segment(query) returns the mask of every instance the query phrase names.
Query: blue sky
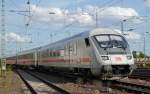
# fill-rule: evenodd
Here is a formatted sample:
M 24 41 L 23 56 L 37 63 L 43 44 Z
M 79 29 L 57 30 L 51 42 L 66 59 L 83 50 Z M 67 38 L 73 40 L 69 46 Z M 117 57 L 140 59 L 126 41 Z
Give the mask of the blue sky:
M 35 0 L 31 0 L 30 5 L 30 11 L 31 9 L 30 16 L 28 12 L 18 12 L 28 10 L 29 7 L 28 7 L 26 3 L 29 0 L 6 0 L 6 30 L 8 39 L 7 44 L 7 54 L 11 54 L 16 52 L 16 40 L 17 42 L 17 50 L 24 50 L 29 49 L 47 44 L 76 34 L 82 32 L 95 28 L 95 18 L 96 12 L 93 11 L 96 10 L 98 11 L 98 27 L 105 27 L 119 30 L 121 21 L 125 19 L 129 19 L 124 24 L 124 28 L 125 32 L 133 27 L 134 31 L 127 31 L 131 34 L 129 39 L 128 39 L 130 43 L 130 47 L 135 50 L 143 51 L 143 36 L 142 36 L 144 32 L 150 32 L 149 29 L 149 17 L 150 11 L 149 2 L 145 4 L 144 0 Z M 150 54 L 150 46 L 149 41 L 150 35 L 147 34 L 145 35 L 146 39 L 146 54 Z M 138 19 L 130 19 L 133 15 L 138 17 Z M 55 14 L 49 14 L 49 12 L 55 12 Z M 28 27 L 27 28 L 26 23 L 30 23 Z M 10 11 L 14 10 L 17 12 L 12 12 Z M 27 15 L 32 17 L 28 17 L 24 15 Z M 32 41 L 32 43 L 29 42 Z

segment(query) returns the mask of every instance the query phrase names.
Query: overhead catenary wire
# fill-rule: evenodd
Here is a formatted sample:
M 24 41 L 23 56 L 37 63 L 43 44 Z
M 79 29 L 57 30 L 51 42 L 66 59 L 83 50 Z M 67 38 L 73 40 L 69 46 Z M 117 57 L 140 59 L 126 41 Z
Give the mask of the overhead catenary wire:
M 32 11 L 30 10 L 30 11 L 26 11 L 26 12 L 32 12 L 32 13 L 30 13 L 30 15 L 25 14 L 17 12 L 17 14 L 25 16 L 29 18 L 27 25 L 31 22 L 31 20 L 33 20 L 32 18 L 34 14 L 34 11 Z M 113 4 L 116 4 L 117 2 L 120 2 L 120 0 L 119 1 L 118 0 L 116 1 L 116 0 L 108 1 L 103 4 L 102 6 L 112 6 Z M 36 7 L 40 4 L 41 0 L 38 1 L 36 0 L 38 2 L 36 3 Z M 69 26 L 73 26 L 68 24 L 66 26 L 64 26 L 64 29 L 69 27 Z M 28 0 L 28 4 L 30 4 L 29 2 L 30 2 L 30 0 Z M 105 9 L 102 9 L 101 11 L 104 11 Z M 34 22 L 36 19 L 34 19 Z M 33 14 L 31 15 L 31 14 Z M 114 1 L 115 1 L 115 2 Z M 21 11 L 20 11 L 21 12 Z M 100 11 L 99 12 L 100 12 Z M 36 21 L 37 22 L 37 21 Z M 41 23 L 41 22 L 40 22 Z M 74 22 L 73 22 L 74 23 Z M 46 23 L 47 24 L 47 23 Z
M 63 28 L 61 28 L 61 32 L 65 30 L 66 28 L 68 28 L 68 27 L 73 26 L 74 23 L 78 21 L 74 21 L 74 22 L 63 27 Z M 120 2 L 120 1 L 117 1 L 117 2 L 111 2 L 110 4 L 107 5 L 107 8 L 108 6 L 112 6 L 113 4 L 116 4 L 117 2 Z M 98 17 L 96 17 L 96 27 L 98 27 L 98 21 L 97 20 L 98 20 Z M 102 9 L 100 9 L 98 12 L 101 12 L 104 11 L 106 8 L 102 8 Z M 59 33 L 58 32 L 57 33 L 54 33 L 55 36 L 56 34 L 62 34 L 60 32 Z M 106 4 L 105 7 L 106 7 Z M 114 0 L 113 0 L 114 1 Z M 96 12 L 97 13 L 97 12 Z M 98 16 L 98 15 L 97 15 Z M 119 21 L 120 22 L 120 21 Z M 59 30 L 58 30 L 59 31 Z
M 9 0 L 16 9 L 20 8 L 19 7 L 14 1 L 15 0 Z
M 112 0 L 110 1 L 110 0 L 105 2 L 101 5 L 103 6 L 107 7 L 105 6 L 110 6 L 114 4 L 116 4 L 120 2 L 121 2 L 121 0 L 117 1 L 119 0 Z M 36 8 L 41 2 L 41 0 L 36 0 Z M 32 13 L 32 14 L 32 16 L 26 15 L 24 16 L 31 17 L 34 15 L 34 13 Z M 28 0 L 27 3 L 29 5 L 30 5 L 30 0 Z M 28 6 L 30 11 L 27 12 L 29 12 L 35 12 L 30 10 L 30 6 L 29 6 Z M 16 14 L 24 15 L 25 14 L 19 13 Z M 102 9 L 101 11 L 105 10 L 106 9 Z M 16 5 L 14 2 L 13 3 Z M 100 11 L 99 10 L 99 12 L 100 12 Z M 31 21 L 31 18 L 30 19 Z M 66 27 L 66 26 L 65 25 L 65 27 Z
M 122 1 L 121 0 L 118 1 L 119 0 L 116 1 L 114 0 L 104 3 L 104 5 L 102 6 L 109 7 L 109 6 L 112 6 L 113 4 L 116 4 Z M 57 30 L 57 31 L 64 31 L 66 28 L 69 28 L 70 26 L 73 26 L 74 23 L 79 21 L 75 21 L 71 23 L 66 25 L 66 26 L 63 27 L 63 28 L 61 28 L 61 30 Z M 106 8 L 102 8 L 102 9 L 100 9 L 98 12 L 103 12 Z M 97 21 L 98 20 L 98 17 L 96 17 L 96 24 L 98 28 L 98 21 Z M 61 34 L 61 33 L 58 33 L 58 34 Z M 54 35 L 56 35 L 56 33 Z M 115 2 L 114 1 L 115 1 Z M 98 15 L 97 15 L 98 16 Z M 55 31 L 56 32 L 56 31 Z
M 57 32 L 57 31 L 61 31 L 61 32 L 67 29 L 68 28 L 72 27 L 77 21 L 74 21 L 73 23 L 66 24 L 65 26 L 62 27 L 62 28 L 53 32 L 57 32 L 57 34 L 54 34 L 57 35 L 57 34 L 62 34 L 63 33 Z M 113 4 L 117 4 L 117 2 L 119 3 L 119 2 L 121 2 L 121 0 L 118 1 L 118 0 L 117 1 L 116 0 L 113 0 L 109 2 L 109 1 L 105 4 L 103 6 L 105 7 L 112 6 Z M 23 15 L 23 16 L 31 17 L 30 20 L 32 20 L 34 22 L 35 21 L 35 22 L 38 22 L 38 21 L 35 20 L 38 20 L 38 19 L 32 19 L 32 17 L 34 14 L 33 11 L 31 11 L 31 16 L 28 15 L 23 15 L 23 14 L 26 14 L 26 13 L 21 13 L 19 12 L 16 14 Z M 38 6 L 39 5 L 38 2 L 41 2 L 41 0 L 38 1 L 38 0 L 36 0 L 37 2 L 36 6 Z M 105 8 L 102 8 L 99 12 L 104 11 L 105 10 Z M 38 27 L 40 29 L 41 28 L 41 30 L 43 30 L 41 27 Z M 47 28 L 46 30 L 51 30 Z M 34 29 L 34 27 L 30 27 Z M 41 22 L 39 21 L 39 23 Z M 46 22 L 45 24 L 47 24 Z M 110 3 L 110 2 L 112 2 Z M 118 23 L 119 24 L 119 22 Z M 104 10 L 103 9 L 104 9 Z M 20 14 L 19 14 L 20 13 Z M 98 19 L 97 19 L 98 20 Z M 84 27 L 83 27 L 84 28 Z

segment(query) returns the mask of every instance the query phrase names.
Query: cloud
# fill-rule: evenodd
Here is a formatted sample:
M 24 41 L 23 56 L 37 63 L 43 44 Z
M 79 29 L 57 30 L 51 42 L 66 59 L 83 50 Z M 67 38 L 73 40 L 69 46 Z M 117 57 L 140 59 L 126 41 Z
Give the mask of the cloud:
M 70 21 L 72 18 L 72 21 L 76 21 L 76 22 L 81 24 L 82 25 L 88 25 L 86 24 L 91 25 L 89 24 L 93 23 L 93 19 L 92 18 L 88 13 L 84 12 L 85 13 L 78 13 L 71 15 L 70 16 Z
M 32 15 L 34 15 L 33 19 L 39 20 L 45 22 L 58 23 L 56 24 L 60 23 L 61 24 L 65 21 L 66 23 L 70 23 L 75 22 L 81 24 L 86 24 L 84 25 L 91 23 L 93 19 L 92 18 L 89 14 L 88 16 L 88 13 L 72 13 L 68 10 L 67 9 L 65 10 L 58 8 L 52 8 L 36 7 L 35 5 L 31 5 L 31 10 L 32 10 L 34 14 Z
M 134 9 L 130 8 L 114 7 L 106 7 L 104 11 L 99 14 L 102 14 L 102 18 L 107 16 L 119 19 L 126 19 L 134 16 L 138 16 L 138 14 Z
M 86 1 L 87 0 L 76 0 L 78 4 L 79 3 Z
M 141 35 L 139 33 L 131 31 L 124 31 L 125 36 L 124 34 L 124 36 L 128 39 L 133 40 L 137 40 L 141 38 Z M 121 33 L 121 31 L 117 29 L 114 29 L 114 31 Z
M 144 0 L 145 5 L 148 7 L 150 7 L 150 0 Z
M 24 37 L 17 34 L 13 32 L 10 32 L 6 34 L 6 40 L 9 41 L 13 41 L 22 43 L 26 43 L 31 42 L 31 38 L 27 37 Z
M 128 8 L 118 7 L 117 6 L 113 7 L 106 7 L 100 8 L 96 6 L 94 6 L 88 5 L 90 6 L 86 6 L 87 11 L 91 12 L 89 13 L 95 13 L 92 15 L 96 14 L 96 11 L 99 17 L 100 18 L 105 19 L 103 18 L 115 19 L 113 18 L 118 19 L 124 20 L 122 19 L 127 19 L 134 16 L 138 16 L 140 15 L 136 12 L 137 11 L 132 8 Z
M 112 22 L 121 20 L 126 19 L 133 17 L 139 17 L 139 14 L 132 8 L 113 7 L 108 7 L 100 8 L 96 6 L 86 6 L 84 12 L 82 8 L 78 8 L 73 12 L 67 9 L 63 9 L 54 7 L 41 7 L 33 5 L 31 5 L 31 10 L 33 14 L 33 15 L 32 19 L 37 20 L 44 22 L 46 22 L 56 24 L 63 24 L 65 22 L 67 24 L 73 23 L 80 26 L 90 26 L 95 24 L 95 18 L 96 10 L 98 13 L 98 18 L 99 22 L 104 23 L 106 22 L 107 23 L 109 22 L 110 23 Z M 133 19 L 132 21 L 134 21 Z M 137 23 L 137 20 L 136 21 Z
M 141 38 L 141 35 L 138 33 L 129 31 L 124 33 L 128 35 L 124 36 L 128 39 L 137 39 L 137 40 Z

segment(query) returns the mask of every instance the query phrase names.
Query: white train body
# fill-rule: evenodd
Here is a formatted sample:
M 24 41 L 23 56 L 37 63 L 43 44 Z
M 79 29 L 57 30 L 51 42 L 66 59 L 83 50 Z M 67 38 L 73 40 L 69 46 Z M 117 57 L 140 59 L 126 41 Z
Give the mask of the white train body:
M 47 67 L 51 69 L 59 69 L 68 70 L 76 72 L 79 72 L 90 73 L 95 76 L 111 76 L 109 77 L 116 76 L 126 76 L 130 74 L 134 68 L 134 62 L 132 54 L 129 48 L 129 46 L 125 38 L 119 33 L 109 29 L 97 29 L 88 32 L 84 32 L 80 34 L 74 36 L 54 43 L 41 47 L 37 48 L 27 51 L 21 52 L 18 56 L 17 64 L 24 65 L 31 65 L 37 67 L 41 66 L 43 67 Z

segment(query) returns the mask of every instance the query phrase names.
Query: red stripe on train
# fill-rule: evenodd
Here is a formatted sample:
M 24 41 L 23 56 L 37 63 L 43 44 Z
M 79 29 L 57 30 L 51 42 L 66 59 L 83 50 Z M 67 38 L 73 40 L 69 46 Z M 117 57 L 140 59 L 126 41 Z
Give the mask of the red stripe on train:
M 46 58 L 42 59 L 39 61 L 38 62 L 48 63 L 55 62 L 86 62 L 84 63 L 89 62 L 91 62 L 93 60 L 89 57 L 82 57 L 84 58 L 80 58 L 79 60 L 74 59 L 70 59 L 56 58 Z M 24 64 L 28 63 L 29 64 L 33 64 L 35 62 L 34 59 L 19 59 L 17 60 L 18 64 Z M 7 64 L 15 64 L 16 62 L 16 60 L 7 60 Z

